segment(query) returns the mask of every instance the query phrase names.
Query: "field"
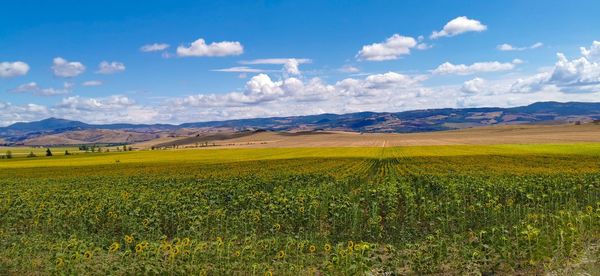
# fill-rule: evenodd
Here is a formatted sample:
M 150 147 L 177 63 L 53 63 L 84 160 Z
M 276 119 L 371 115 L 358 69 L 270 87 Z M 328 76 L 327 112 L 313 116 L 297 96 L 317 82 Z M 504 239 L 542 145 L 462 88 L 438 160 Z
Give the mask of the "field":
M 390 147 L 384 143 L 376 147 L 274 148 L 166 150 L 99 153 L 82 153 L 75 155 L 0 160 L 0 274 L 156 274 L 262 275 L 419 274 L 524 274 L 593 272 L 598 270 L 600 226 L 600 143 L 556 144 L 451 145 Z
M 449 145 L 485 145 L 508 144 L 547 144 L 570 143 L 600 143 L 600 125 L 596 124 L 569 125 L 564 124 L 560 125 L 506 125 L 470 128 L 448 131 L 412 133 L 364 133 L 333 131 L 309 131 L 293 133 L 285 132 L 260 132 L 243 135 L 232 134 L 228 135 L 203 135 L 196 137 L 162 138 L 143 142 L 133 145 L 137 148 L 148 149 L 154 146 L 160 148 L 166 146 L 195 147 L 202 146 L 205 142 L 208 147 L 235 148 L 269 148 L 280 147 L 284 148 L 303 147 L 379 147 L 416 146 Z

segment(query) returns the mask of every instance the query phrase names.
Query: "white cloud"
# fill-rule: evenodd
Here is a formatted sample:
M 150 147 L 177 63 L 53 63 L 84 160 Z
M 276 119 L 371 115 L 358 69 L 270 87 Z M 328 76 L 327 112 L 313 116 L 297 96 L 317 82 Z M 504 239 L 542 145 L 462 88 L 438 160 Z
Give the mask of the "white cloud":
M 414 38 L 406 36 L 402 36 L 398 34 L 394 34 L 383 42 L 379 43 L 375 43 L 368 45 L 363 46 L 356 56 L 360 60 L 378 61 L 393 60 L 400 58 L 400 56 L 410 54 L 410 49 L 417 46 L 417 42 Z
M 580 51 L 582 56 L 589 60 L 596 61 L 600 60 L 600 41 L 593 41 L 593 42 L 590 48 L 588 49 L 584 47 L 580 47 Z
M 270 65 L 283 65 L 293 59 L 294 60 L 298 62 L 298 64 L 305 64 L 310 63 L 313 61 L 311 59 L 301 58 L 268 58 L 266 59 L 256 59 L 252 60 L 242 61 L 239 62 L 240 64 L 249 65 L 267 64 Z
M 103 82 L 98 80 L 89 80 L 91 81 L 86 81 L 82 83 L 82 86 L 90 87 L 91 86 L 99 86 L 103 84 Z
M 53 65 L 51 68 L 55 76 L 62 77 L 73 77 L 77 76 L 81 74 L 85 71 L 86 67 L 82 63 L 78 62 L 70 62 L 60 57 L 53 58 Z
M 42 96 L 54 96 L 67 94 L 71 92 L 74 87 L 74 84 L 70 82 L 64 82 L 63 87 L 61 88 L 43 88 L 39 86 L 36 82 L 28 82 L 30 83 L 23 84 L 8 91 L 15 93 L 31 93 L 35 95 Z
M 506 71 L 514 69 L 516 65 L 522 63 L 522 60 L 516 59 L 509 63 L 502 63 L 497 61 L 489 62 L 477 62 L 470 65 L 460 64 L 453 64 L 449 62 L 445 62 L 432 71 L 433 74 L 438 74 L 440 75 L 449 74 L 466 75 L 478 73 L 491 72 Z
M 475 78 L 464 82 L 461 88 L 461 91 L 468 94 L 475 94 L 480 93 L 483 91 L 485 84 L 485 80 L 477 77 Z
M 18 122 L 30 121 L 37 120 L 49 117 L 52 114 L 45 105 L 31 104 L 15 105 L 8 102 L 2 102 L 0 99 L 0 110 L 4 111 L 0 113 L 0 125 L 9 125 Z
M 165 43 L 155 43 L 151 44 L 143 45 L 144 46 L 140 47 L 140 51 L 145 52 L 150 52 L 161 51 L 166 49 L 170 47 L 170 45 Z
M 575 90 L 584 91 L 590 89 L 597 90 L 600 83 L 600 63 L 587 59 L 594 57 L 588 54 L 588 58 L 584 57 L 581 57 L 577 59 L 570 60 L 563 54 L 559 53 L 557 54 L 558 60 L 548 81 L 550 83 L 555 84 L 560 87 L 566 88 L 568 87 L 575 91 Z
M 300 75 L 301 73 L 299 69 L 299 64 L 304 64 L 311 63 L 313 60 L 302 58 L 271 58 L 267 59 L 258 59 L 246 61 L 240 61 L 241 64 L 250 65 L 257 65 L 261 64 L 266 65 L 283 65 L 283 71 L 290 75 Z
M 534 75 L 530 77 L 517 80 L 512 86 L 511 90 L 515 92 L 530 93 L 540 91 L 552 86 L 563 92 L 570 93 L 595 93 L 600 91 L 600 42 L 594 41 L 589 49 L 584 47 L 579 48 L 582 56 L 578 58 L 569 60 L 563 53 L 557 53 L 557 61 L 551 70 Z
M 286 71 L 274 75 L 260 74 L 251 77 L 241 89 L 226 93 L 201 93 L 184 97 L 168 98 L 160 103 L 149 105 L 141 104 L 126 96 L 116 95 L 104 98 L 66 97 L 59 104 L 45 106 L 32 104 L 18 105 L 0 101 L 0 124 L 40 119 L 51 116 L 97 123 L 132 122 L 141 123 L 169 122 L 173 123 L 263 117 L 301 115 L 328 113 L 345 113 L 365 111 L 397 111 L 443 107 L 512 106 L 526 105 L 538 101 L 597 101 L 600 97 L 600 43 L 594 42 L 591 47 L 581 48 L 581 57 L 570 58 L 560 53 L 555 65 L 531 76 L 517 76 L 518 72 L 503 75 L 502 79 L 484 79 L 476 77 L 461 83 L 446 85 L 427 85 L 425 81 L 429 76 L 392 72 L 351 77 L 334 82 L 327 82 L 320 78 L 295 77 Z M 509 70 L 520 64 L 522 60 L 514 60 L 510 63 L 492 62 L 481 62 L 468 65 L 462 64 L 455 65 L 450 63 L 437 69 L 439 74 L 465 74 Z M 27 83 L 16 88 L 14 92 L 40 94 L 54 94 L 58 91 L 73 89 L 73 83 L 65 83 L 62 88 L 42 90 L 37 83 Z M 248 64 L 270 64 L 285 65 L 289 59 L 264 59 L 241 62 Z M 238 73 L 248 74 L 257 73 L 240 69 Z M 297 58 L 299 64 L 310 61 Z M 238 68 L 254 68 L 242 66 Z
M 520 78 L 515 81 L 510 88 L 511 92 L 516 93 L 529 93 L 536 92 L 542 90 L 545 86 L 550 75 L 550 72 L 542 72 L 544 73 L 539 73 L 529 77 L 525 78 Z
M 538 42 L 529 46 L 523 47 L 517 47 L 513 46 L 510 44 L 505 43 L 497 46 L 497 49 L 501 51 L 522 51 L 530 49 L 535 49 L 539 48 L 543 46 L 543 43 L 539 42 Z
M 255 68 L 251 68 L 246 66 L 241 66 L 237 67 L 233 67 L 221 69 L 215 69 L 211 71 L 221 72 L 225 72 L 244 73 L 256 73 L 265 72 L 265 70 Z
M 299 66 L 299 62 L 295 59 L 289 59 L 284 65 L 284 69 L 288 74 L 295 75 L 299 75 L 300 73 Z
M 26 63 L 20 61 L 16 61 L 14 62 L 1 62 L 0 65 L 0 78 L 5 78 L 21 76 L 26 75 L 30 69 L 29 65 Z
M 125 71 L 126 68 L 124 64 L 120 62 L 114 62 L 116 61 L 111 62 L 103 61 L 99 64 L 98 69 L 99 70 L 95 72 L 97 73 L 102 74 L 112 74 L 121 72 Z
M 360 72 L 360 69 L 356 67 L 349 65 L 343 65 L 339 70 L 340 72 L 347 73 L 356 73 Z
M 470 19 L 465 16 L 460 16 L 450 21 L 444 26 L 442 30 L 432 32 L 430 39 L 436 39 L 442 37 L 450 37 L 458 35 L 463 33 L 470 32 L 481 32 L 486 30 L 487 26 L 483 24 L 478 20 Z
M 35 82 L 31 82 L 23 84 L 15 88 L 10 90 L 11 92 L 18 93 L 29 92 L 34 91 L 39 89 L 39 87 L 37 83 Z
M 194 56 L 198 57 L 203 56 L 211 57 L 234 56 L 239 55 L 243 53 L 243 47 L 241 43 L 236 41 L 232 41 L 214 42 L 210 44 L 206 44 L 204 39 L 201 38 L 191 43 L 190 47 L 181 46 L 177 47 L 177 55 L 181 57 L 185 57 Z
M 416 49 L 421 50 L 431 49 L 433 46 L 431 44 L 423 43 L 419 43 L 416 47 Z

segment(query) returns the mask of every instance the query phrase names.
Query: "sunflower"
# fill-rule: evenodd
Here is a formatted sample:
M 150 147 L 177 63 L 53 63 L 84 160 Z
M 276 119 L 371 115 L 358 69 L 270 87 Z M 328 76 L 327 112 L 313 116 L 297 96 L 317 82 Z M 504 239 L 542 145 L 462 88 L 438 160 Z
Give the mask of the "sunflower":
M 267 271 L 263 274 L 266 276 L 271 276 L 274 274 L 270 271 Z
M 62 257 L 61 259 L 60 257 L 56 259 L 56 266 L 58 267 L 62 267 L 64 265 L 64 261 Z
M 587 206 L 586 209 L 587 214 L 588 213 L 592 213 L 593 209 L 593 207 L 591 206 Z
M 283 259 L 285 257 L 285 253 L 282 249 L 282 251 L 279 251 L 277 255 L 277 256 L 279 259 Z
M 326 252 L 330 252 L 332 248 L 333 247 L 329 244 L 325 244 L 324 249 Z
M 277 222 L 274 226 L 274 228 L 277 232 L 278 231 L 281 229 L 281 225 L 278 223 Z
M 88 251 L 87 250 L 84 254 L 84 258 L 89 260 L 89 258 L 90 260 L 93 256 L 92 252 Z
M 234 254 L 236 257 L 240 257 L 241 256 L 241 252 L 238 250 L 237 251 L 236 250 Z
M 144 219 L 142 222 L 143 226 L 146 227 L 149 225 L 150 221 L 148 219 Z
M 304 213 L 305 212 L 305 208 L 304 207 L 300 207 L 299 209 L 300 213 Z
M 347 245 L 348 249 L 352 250 L 354 248 L 354 244 L 353 241 L 348 241 L 348 247 Z
M 316 247 L 314 245 L 310 245 L 309 247 L 309 251 L 312 253 L 314 253 L 316 251 Z
M 134 238 L 133 237 L 132 235 L 125 235 L 124 239 L 127 244 L 131 244 L 132 243 Z
M 142 253 L 144 248 L 145 247 L 141 244 L 137 244 L 135 248 L 135 252 L 138 254 Z
M 120 248 L 120 243 L 116 242 L 114 242 L 109 248 L 109 252 L 115 252 L 119 250 Z

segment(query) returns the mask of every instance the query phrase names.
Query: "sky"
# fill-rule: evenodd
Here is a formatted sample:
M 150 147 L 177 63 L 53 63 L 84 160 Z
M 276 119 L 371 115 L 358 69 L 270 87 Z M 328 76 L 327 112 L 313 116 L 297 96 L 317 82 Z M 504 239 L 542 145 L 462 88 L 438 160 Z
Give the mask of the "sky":
M 540 101 L 600 101 L 600 1 L 442 1 L 292 1 L 20 1 L 4 1 L 0 10 L 0 126 L 55 117 L 94 123 L 178 123 L 248 118 L 370 111 L 394 112 L 427 108 L 498 107 L 520 106 Z

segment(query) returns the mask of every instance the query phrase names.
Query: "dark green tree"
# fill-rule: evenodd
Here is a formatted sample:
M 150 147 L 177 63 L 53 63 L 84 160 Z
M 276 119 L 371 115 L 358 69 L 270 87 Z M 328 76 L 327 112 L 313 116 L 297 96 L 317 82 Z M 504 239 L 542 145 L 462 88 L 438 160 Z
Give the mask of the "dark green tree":
M 6 155 L 5 155 L 7 159 L 11 159 L 12 157 L 12 153 L 9 149 L 6 153 Z
M 50 149 L 48 147 L 46 151 L 46 156 L 52 156 L 53 155 Z

